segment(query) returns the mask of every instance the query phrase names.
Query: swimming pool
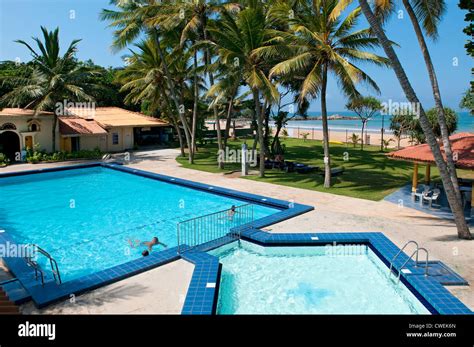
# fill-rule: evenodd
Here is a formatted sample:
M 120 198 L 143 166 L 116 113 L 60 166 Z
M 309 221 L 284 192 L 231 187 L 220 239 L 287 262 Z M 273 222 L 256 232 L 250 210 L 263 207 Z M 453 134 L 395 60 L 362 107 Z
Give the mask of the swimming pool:
M 402 282 L 398 283 L 388 278 L 388 269 L 371 249 L 365 245 L 331 247 L 333 246 L 299 246 L 265 247 L 241 240 L 214 250 L 209 253 L 218 257 L 222 266 L 217 308 L 217 314 L 430 314 L 425 307 Z
M 176 224 L 180 221 L 227 209 L 233 205 L 242 205 L 249 202 L 240 199 L 211 193 L 179 185 L 115 170 L 101 166 L 91 167 L 0 178 L 0 228 L 5 230 L 18 244 L 34 243 L 49 252 L 58 263 L 63 283 L 71 280 L 140 258 L 143 247 L 130 248 L 129 242 L 147 241 L 156 236 L 169 248 L 177 245 L 176 232 Z M 254 204 L 254 220 L 268 216 L 280 211 L 280 209 Z M 157 246 L 154 251 L 164 250 L 165 246 Z

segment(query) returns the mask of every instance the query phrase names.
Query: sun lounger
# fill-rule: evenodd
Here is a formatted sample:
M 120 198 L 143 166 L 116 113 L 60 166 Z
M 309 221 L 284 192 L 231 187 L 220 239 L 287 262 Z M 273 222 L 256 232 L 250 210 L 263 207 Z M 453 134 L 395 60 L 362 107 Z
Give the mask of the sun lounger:
M 313 172 L 318 170 L 319 168 L 316 167 L 303 164 L 296 164 L 295 167 L 295 171 L 301 174 L 305 174 Z
M 341 167 L 342 168 L 335 168 L 331 169 L 331 177 L 335 177 L 343 174 L 345 170 L 345 169 Z M 325 174 L 324 170 L 321 170 L 321 172 L 319 174 L 322 176 L 326 175 Z

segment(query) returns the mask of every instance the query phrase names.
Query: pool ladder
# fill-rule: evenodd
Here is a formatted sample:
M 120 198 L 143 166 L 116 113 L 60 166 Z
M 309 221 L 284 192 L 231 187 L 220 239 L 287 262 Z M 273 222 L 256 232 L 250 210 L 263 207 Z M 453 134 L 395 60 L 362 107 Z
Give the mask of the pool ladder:
M 415 268 L 419 267 L 419 251 L 423 251 L 426 255 L 425 264 L 425 271 L 424 275 L 429 276 L 428 270 L 429 266 L 429 253 L 427 249 L 423 247 L 419 247 L 418 242 L 411 240 L 406 243 L 392 259 L 390 263 L 389 278 L 390 278 L 393 272 L 393 265 L 395 260 L 401 255 L 403 251 L 408 245 L 413 244 L 416 246 L 415 250 L 411 254 L 405 262 L 403 263 L 398 272 L 397 283 L 400 281 L 400 277 L 403 269 L 415 255 Z
M 61 284 L 62 282 L 57 262 L 49 253 L 40 247 L 36 244 L 30 244 L 26 247 L 34 249 L 33 250 L 32 254 L 36 255 L 38 253 L 48 258 L 55 281 L 57 284 Z M 38 280 L 38 275 L 40 275 L 41 283 L 44 287 L 44 273 L 37 262 L 32 259 L 32 256 L 26 256 L 25 259 L 28 265 L 32 267 L 35 271 L 35 279 Z

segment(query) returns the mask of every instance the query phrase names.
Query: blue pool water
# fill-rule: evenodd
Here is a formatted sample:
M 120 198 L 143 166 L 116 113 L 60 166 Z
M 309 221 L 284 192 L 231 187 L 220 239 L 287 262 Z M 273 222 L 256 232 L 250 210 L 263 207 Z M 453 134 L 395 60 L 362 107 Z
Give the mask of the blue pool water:
M 177 246 L 176 227 L 177 222 L 230 208 L 234 204 L 238 206 L 246 203 L 238 200 L 101 167 L 95 167 L 4 178 L 0 179 L 0 228 L 6 230 L 17 243 L 35 243 L 50 253 L 58 262 L 63 282 L 108 268 L 140 257 L 144 247 L 131 248 L 127 240 L 147 241 L 156 236 L 169 247 Z M 275 209 L 254 205 L 254 220 L 279 211 Z M 163 246 L 155 247 L 156 251 L 163 250 Z
M 342 246 L 343 252 L 333 247 L 264 247 L 243 241 L 215 249 L 211 254 L 218 256 L 223 266 L 219 294 L 217 313 L 222 314 L 428 314 L 429 312 L 403 284 L 388 278 L 388 269 L 374 253 L 367 246 Z

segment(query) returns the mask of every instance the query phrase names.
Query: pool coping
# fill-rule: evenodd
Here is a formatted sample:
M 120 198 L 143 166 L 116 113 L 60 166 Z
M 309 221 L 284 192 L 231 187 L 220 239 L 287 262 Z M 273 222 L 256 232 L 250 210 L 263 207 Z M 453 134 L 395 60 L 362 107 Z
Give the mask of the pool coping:
M 358 232 L 334 233 L 271 233 L 256 229 L 242 230 L 242 239 L 251 242 L 267 247 L 284 246 L 318 246 L 344 244 L 367 244 L 386 266 L 388 271 L 390 262 L 400 249 L 381 232 L 370 232 L 362 233 Z M 189 315 L 216 314 L 220 275 L 219 261 L 217 257 L 208 254 L 209 248 L 204 251 L 192 251 L 192 257 L 202 268 L 194 273 L 192 279 L 193 286 L 189 288 L 187 296 L 181 314 Z M 432 314 L 441 314 L 445 315 L 460 314 L 473 315 L 473 312 L 441 284 L 431 277 L 425 277 L 422 269 L 414 267 L 415 263 L 411 259 L 405 267 L 410 270 L 412 274 L 401 273 L 401 281 Z M 403 251 L 393 264 L 394 273 L 398 274 L 402 265 L 409 258 Z M 214 249 L 235 241 L 227 239 L 218 244 L 212 245 Z M 207 254 L 206 261 L 200 262 L 200 253 Z M 215 288 L 205 287 L 208 282 L 217 283 Z M 216 258 L 213 262 L 210 257 Z M 214 295 L 212 300 L 209 298 Z
M 158 252 L 153 252 L 147 257 L 137 259 L 100 271 L 65 282 L 59 285 L 54 280 L 50 280 L 42 286 L 34 277 L 34 273 L 23 258 L 13 257 L 6 257 L 2 258 L 9 269 L 18 280 L 23 288 L 22 295 L 7 292 L 16 304 L 21 304 L 31 299 L 37 308 L 42 308 L 66 298 L 110 284 L 176 260 L 181 259 L 177 247 Z M 210 185 L 127 167 L 111 163 L 94 162 L 82 164 L 16 172 L 0 173 L 0 178 L 31 175 L 43 173 L 98 167 L 102 167 L 182 186 L 261 205 L 279 209 L 280 211 L 247 224 L 245 228 L 262 228 L 288 219 L 307 212 L 313 210 L 313 206 L 305 205 L 296 203 L 238 191 L 226 188 Z M 7 230 L 3 230 L 0 234 L 0 244 L 7 245 L 16 245 L 13 238 L 9 235 Z M 205 265 L 201 268 L 200 256 L 188 255 L 182 258 L 195 264 L 195 269 L 208 269 Z M 24 295 L 25 291 L 29 294 L 29 297 Z

